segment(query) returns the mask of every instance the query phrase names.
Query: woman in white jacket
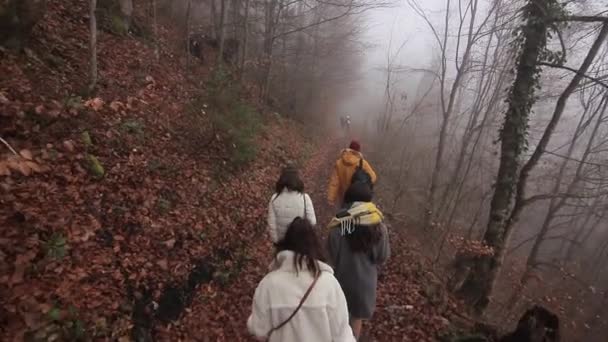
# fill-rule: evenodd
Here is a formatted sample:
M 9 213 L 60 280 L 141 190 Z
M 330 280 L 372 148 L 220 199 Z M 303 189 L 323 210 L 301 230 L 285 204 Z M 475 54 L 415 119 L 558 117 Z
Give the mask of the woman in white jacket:
M 349 324 L 349 316 L 345 297 L 331 267 L 319 260 L 322 252 L 320 243 L 312 226 L 306 219 L 296 218 L 277 247 L 277 253 L 270 273 L 265 276 L 259 284 L 253 298 L 252 312 L 247 322 L 248 330 L 259 340 L 294 342 L 333 342 L 356 342 Z
M 313 226 L 316 225 L 316 217 L 312 202 L 308 194 L 304 193 L 304 184 L 300 178 L 297 170 L 293 167 L 286 167 L 283 170 L 275 186 L 275 192 L 272 196 L 269 204 L 268 213 L 268 227 L 271 240 L 275 244 L 279 243 L 284 236 L 288 227 L 296 217 L 307 218 Z

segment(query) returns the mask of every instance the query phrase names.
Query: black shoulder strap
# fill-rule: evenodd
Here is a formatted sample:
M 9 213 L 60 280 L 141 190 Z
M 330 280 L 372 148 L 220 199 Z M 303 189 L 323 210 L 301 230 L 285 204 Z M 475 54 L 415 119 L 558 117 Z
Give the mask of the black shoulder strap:
M 363 159 L 361 156 L 359 163 L 359 168 L 361 168 L 362 170 L 363 166 Z

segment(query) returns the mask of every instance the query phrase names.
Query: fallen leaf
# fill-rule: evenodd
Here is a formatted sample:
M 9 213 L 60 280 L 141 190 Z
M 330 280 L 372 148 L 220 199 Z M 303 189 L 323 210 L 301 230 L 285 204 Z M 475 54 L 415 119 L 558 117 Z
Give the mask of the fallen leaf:
M 17 165 L 18 165 L 18 171 L 21 172 L 22 175 L 26 176 L 30 176 L 32 172 L 32 169 L 24 162 L 20 161 Z
M 43 170 L 41 166 L 35 162 L 31 161 L 25 161 L 24 163 L 33 171 L 37 173 L 39 173 L 43 172 Z
M 14 267 L 15 271 L 14 271 L 10 281 L 12 285 L 18 284 L 23 282 L 24 274 L 26 269 L 30 264 L 31 260 L 35 259 L 36 253 L 35 251 L 31 251 L 24 254 L 17 255 L 14 263 Z
M 69 152 L 74 152 L 75 148 L 74 144 L 71 140 L 67 140 L 63 142 L 63 144 L 64 148 Z
M 169 269 L 168 265 L 168 261 L 165 259 L 163 259 L 156 262 L 156 264 L 162 269 L 166 271 Z
M 104 104 L 104 102 L 101 98 L 97 97 L 96 98 L 87 100 L 85 103 L 85 106 L 90 108 L 94 110 L 94 111 L 98 111 L 102 109 Z
M 111 101 L 110 107 L 113 111 L 117 112 L 120 111 L 121 108 L 124 108 L 124 104 L 118 101 L 113 101 L 112 103 Z
M 10 170 L 6 162 L 2 161 L 0 161 L 0 176 L 10 176 L 11 174 Z
M 164 242 L 164 244 L 170 249 L 172 249 L 174 246 L 176 242 L 176 240 L 175 239 L 171 239 Z
M 32 152 L 30 150 L 24 149 L 19 152 L 19 153 L 22 157 L 28 160 L 32 160 L 33 158 Z
M 55 110 L 52 110 L 47 113 L 48 115 L 49 116 L 53 118 L 58 118 L 61 113 L 61 111 L 57 109 L 53 109 Z
M 5 104 L 5 105 L 9 103 L 10 102 L 6 96 L 5 93 L 1 92 L 0 93 L 0 104 Z

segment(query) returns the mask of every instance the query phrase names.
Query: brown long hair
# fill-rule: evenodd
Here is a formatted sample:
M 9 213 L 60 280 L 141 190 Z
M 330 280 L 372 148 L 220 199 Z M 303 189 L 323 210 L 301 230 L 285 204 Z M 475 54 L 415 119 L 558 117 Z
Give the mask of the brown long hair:
M 298 170 L 295 167 L 289 166 L 282 169 L 281 175 L 275 185 L 275 192 L 278 196 L 285 189 L 292 191 L 296 191 L 302 193 L 304 192 L 304 182 L 300 179 Z
M 287 250 L 295 252 L 296 256 L 294 259 L 294 266 L 297 271 L 301 270 L 304 262 L 309 271 L 314 275 L 321 271 L 317 262 L 325 260 L 323 250 L 317 234 L 309 220 L 304 218 L 296 217 L 288 228 L 284 238 L 276 245 L 277 248 L 276 253 Z

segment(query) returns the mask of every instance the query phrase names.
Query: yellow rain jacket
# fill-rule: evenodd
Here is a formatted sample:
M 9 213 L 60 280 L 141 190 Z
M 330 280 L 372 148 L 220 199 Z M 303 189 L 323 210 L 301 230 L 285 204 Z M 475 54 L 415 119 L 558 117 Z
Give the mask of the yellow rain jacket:
M 345 193 L 351 183 L 351 180 L 354 173 L 359 164 L 359 162 L 363 157 L 361 153 L 351 149 L 346 149 L 342 151 L 340 158 L 336 162 L 334 169 L 330 178 L 328 189 L 328 200 L 331 204 L 335 204 L 337 200 L 342 202 Z M 363 158 L 362 169 L 370 175 L 373 184 L 375 184 L 377 179 L 376 174 L 367 161 Z

